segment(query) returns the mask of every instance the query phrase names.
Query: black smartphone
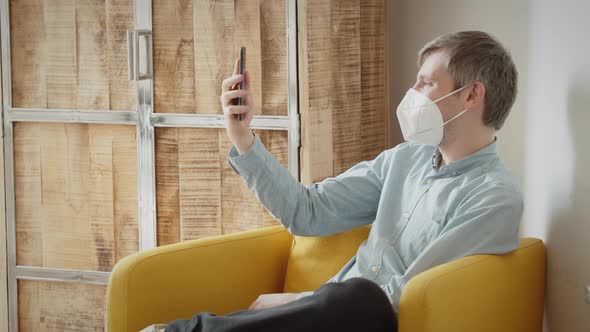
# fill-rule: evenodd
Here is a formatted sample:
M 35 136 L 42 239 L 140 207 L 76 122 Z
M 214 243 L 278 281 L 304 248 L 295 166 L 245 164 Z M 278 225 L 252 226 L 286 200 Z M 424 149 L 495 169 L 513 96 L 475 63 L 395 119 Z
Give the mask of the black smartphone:
M 246 54 L 246 50 L 245 46 L 240 48 L 239 61 L 239 66 L 238 68 L 239 74 L 243 75 L 244 74 L 245 66 Z M 245 101 L 244 98 L 240 97 L 237 101 L 237 105 L 245 105 Z M 238 87 L 240 90 L 244 89 L 245 85 L 244 84 L 244 79 L 239 83 Z M 243 117 L 242 114 L 237 114 L 237 119 L 241 122 Z

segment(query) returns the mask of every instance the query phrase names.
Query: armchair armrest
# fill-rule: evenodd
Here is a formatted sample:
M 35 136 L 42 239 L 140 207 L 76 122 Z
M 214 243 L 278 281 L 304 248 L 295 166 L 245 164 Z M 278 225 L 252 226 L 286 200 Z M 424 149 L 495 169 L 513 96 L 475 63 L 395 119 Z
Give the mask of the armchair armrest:
M 247 308 L 261 293 L 282 293 L 288 258 L 292 243 L 292 235 L 282 226 L 275 226 L 262 229 L 190 241 L 159 247 L 128 256 L 117 263 L 110 276 L 107 292 L 107 330 L 111 332 L 130 331 L 136 332 L 151 324 L 158 323 L 165 323 L 178 318 L 188 318 L 202 311 L 209 311 L 220 315 Z
M 542 331 L 545 273 L 545 253 L 542 241 L 532 238 L 521 238 L 519 248 L 512 252 L 504 255 L 472 255 L 430 269 L 412 278 L 405 287 L 400 300 L 398 323 L 400 332 L 492 331 L 515 332 Z

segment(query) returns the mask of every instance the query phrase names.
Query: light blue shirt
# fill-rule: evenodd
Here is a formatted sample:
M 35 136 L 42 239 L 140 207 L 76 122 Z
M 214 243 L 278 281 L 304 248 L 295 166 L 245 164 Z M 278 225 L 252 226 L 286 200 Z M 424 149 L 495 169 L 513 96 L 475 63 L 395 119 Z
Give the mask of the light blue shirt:
M 329 282 L 336 282 L 355 277 L 364 277 L 377 283 L 386 292 L 397 313 L 402 291 L 407 282 L 416 275 L 435 266 L 469 255 L 478 254 L 504 254 L 518 248 L 519 225 L 523 209 L 523 199 L 518 185 L 499 158 L 495 142 L 467 157 L 439 169 L 440 152 L 434 147 L 410 143 L 404 143 L 383 152 L 373 160 L 359 163 L 340 175 L 306 187 L 300 183 L 266 150 L 257 136 L 251 148 L 240 156 L 234 147 L 229 153 L 229 164 L 242 176 L 250 191 L 254 192 L 261 203 L 293 234 L 303 236 L 326 236 L 373 223 L 367 240 L 361 244 L 355 256 Z M 310 291 L 299 294 L 298 298 L 314 293 Z

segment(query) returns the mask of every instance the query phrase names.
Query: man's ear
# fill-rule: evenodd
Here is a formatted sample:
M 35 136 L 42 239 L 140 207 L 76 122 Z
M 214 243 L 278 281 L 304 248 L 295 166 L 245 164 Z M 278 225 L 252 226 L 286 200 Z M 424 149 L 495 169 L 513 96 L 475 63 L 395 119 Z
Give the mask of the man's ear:
M 475 81 L 472 88 L 468 90 L 469 94 L 466 101 L 466 109 L 474 109 L 483 108 L 485 101 L 485 91 L 486 93 L 485 85 L 480 81 Z

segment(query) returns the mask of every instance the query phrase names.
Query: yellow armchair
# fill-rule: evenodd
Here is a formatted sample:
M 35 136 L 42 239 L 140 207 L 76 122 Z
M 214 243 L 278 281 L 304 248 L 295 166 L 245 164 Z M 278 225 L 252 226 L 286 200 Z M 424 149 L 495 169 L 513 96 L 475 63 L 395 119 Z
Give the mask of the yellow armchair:
M 168 322 L 178 318 L 189 318 L 198 312 L 207 311 L 221 315 L 247 308 L 260 294 L 315 290 L 336 273 L 355 253 L 359 245 L 367 238 L 371 226 L 365 226 L 324 238 L 293 236 L 280 225 L 267 228 L 168 245 L 126 257 L 115 266 L 110 277 L 107 294 L 107 332 L 138 331 L 151 324 Z M 398 320 L 400 332 L 489 331 L 517 332 L 541 331 L 544 299 L 545 254 L 542 240 L 522 237 L 518 250 L 505 255 L 474 255 L 435 267 L 416 276 L 408 282 L 402 294 Z

